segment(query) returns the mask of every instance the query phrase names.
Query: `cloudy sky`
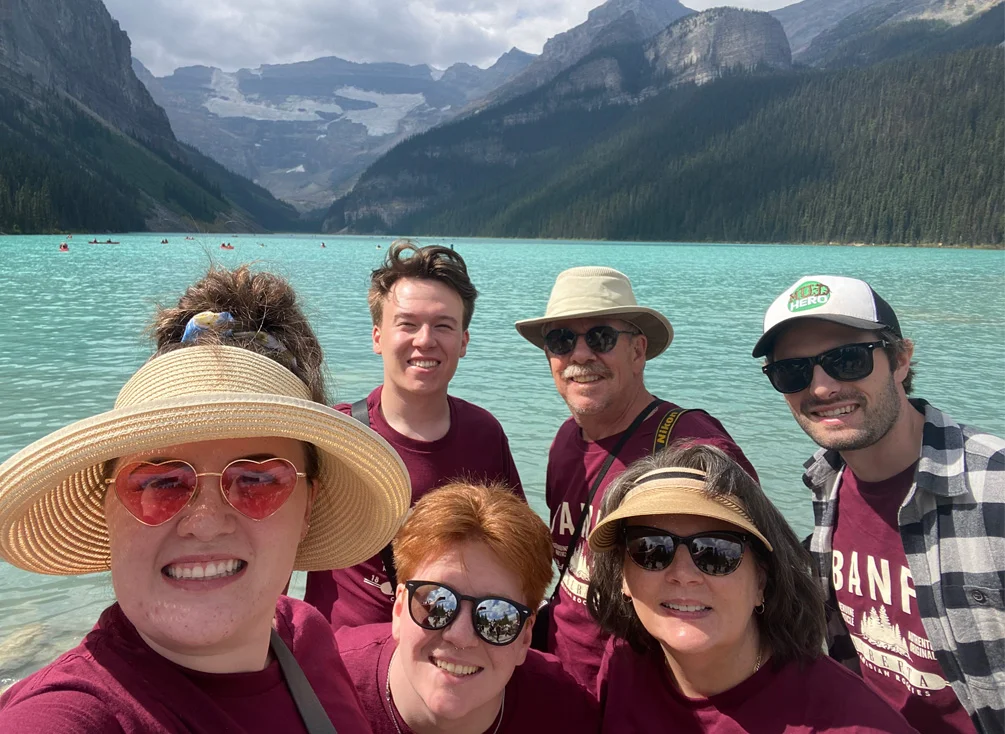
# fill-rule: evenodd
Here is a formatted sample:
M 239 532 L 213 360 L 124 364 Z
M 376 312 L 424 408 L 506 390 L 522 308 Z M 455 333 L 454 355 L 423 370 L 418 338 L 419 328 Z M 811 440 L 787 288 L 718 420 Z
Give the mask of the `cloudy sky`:
M 442 68 L 459 61 L 485 66 L 514 46 L 536 54 L 550 37 L 584 21 L 590 9 L 604 0 L 333 0 L 104 0 L 106 7 L 131 38 L 133 54 L 157 75 L 168 75 L 178 66 L 201 64 L 232 70 L 268 63 L 291 62 L 332 55 L 355 61 L 392 61 L 415 64 L 426 63 Z M 788 5 L 795 0 L 737 0 L 733 5 L 764 10 Z M 723 0 L 683 0 L 683 4 L 697 11 L 724 4 Z

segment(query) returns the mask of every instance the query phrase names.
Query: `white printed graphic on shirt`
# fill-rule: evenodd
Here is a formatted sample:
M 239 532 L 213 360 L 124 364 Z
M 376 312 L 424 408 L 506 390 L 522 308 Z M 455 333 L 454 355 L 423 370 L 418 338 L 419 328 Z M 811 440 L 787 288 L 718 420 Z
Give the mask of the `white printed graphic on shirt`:
M 590 571 L 589 562 L 586 556 L 588 552 L 588 547 L 586 543 L 581 541 L 575 550 L 568 570 L 562 580 L 562 586 L 578 603 L 585 604 L 590 577 Z
M 586 508 L 584 503 L 580 503 L 580 511 L 588 513 L 581 536 L 573 553 L 568 569 L 562 579 L 562 587 L 578 603 L 585 604 L 590 577 L 590 554 L 586 540 L 590 532 L 600 520 L 600 512 L 594 514 L 593 507 Z M 562 502 L 552 521 L 552 532 L 558 525 L 559 534 L 572 536 L 575 530 L 568 502 Z M 556 543 L 557 556 L 564 557 L 568 551 L 564 548 L 559 548 Z
M 842 551 L 834 550 L 832 554 L 832 581 L 836 592 L 841 592 L 847 585 L 847 593 L 862 597 L 866 596 L 878 604 L 869 608 L 856 622 L 854 608 L 839 602 L 840 611 L 848 628 L 862 664 L 874 672 L 898 681 L 914 695 L 926 696 L 947 686 L 948 682 L 938 674 L 917 669 L 911 663 L 919 658 L 935 661 L 934 653 L 928 640 L 908 630 L 906 639 L 900 626 L 891 622 L 888 609 L 894 609 L 894 597 L 896 592 L 902 614 L 916 615 L 915 593 L 909 567 L 901 566 L 899 572 L 899 586 L 892 583 L 890 564 L 887 559 L 877 559 L 870 555 L 865 555 L 866 577 L 863 584 L 858 551 L 851 552 L 846 566 Z

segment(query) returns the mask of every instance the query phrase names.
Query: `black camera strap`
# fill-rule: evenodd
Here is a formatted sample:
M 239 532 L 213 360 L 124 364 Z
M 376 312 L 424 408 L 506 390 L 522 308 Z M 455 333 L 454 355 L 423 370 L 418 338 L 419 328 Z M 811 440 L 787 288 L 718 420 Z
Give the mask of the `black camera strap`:
M 393 594 L 397 584 L 396 569 L 394 563 L 392 544 L 388 543 L 385 547 L 381 549 L 379 555 L 384 565 Z M 352 418 L 364 425 L 372 428 L 369 417 L 367 399 L 364 398 L 352 404 L 350 409 Z
M 624 446 L 645 420 L 661 405 L 666 402 L 656 397 L 634 420 L 630 426 L 622 433 L 619 439 L 607 457 L 591 487 L 587 500 L 568 546 L 558 579 L 551 598 L 557 596 L 564 576 L 568 570 L 572 557 L 579 542 L 587 519 L 592 514 L 591 509 L 594 498 L 615 459 Z

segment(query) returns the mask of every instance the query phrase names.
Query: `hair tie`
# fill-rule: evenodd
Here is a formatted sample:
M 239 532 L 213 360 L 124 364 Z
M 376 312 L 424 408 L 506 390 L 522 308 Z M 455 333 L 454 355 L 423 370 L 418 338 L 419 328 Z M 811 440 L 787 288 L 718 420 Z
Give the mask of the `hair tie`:
M 237 340 L 245 340 L 254 342 L 261 347 L 277 354 L 285 354 L 289 352 L 282 342 L 272 334 L 264 331 L 232 331 L 235 320 L 230 312 L 222 312 L 204 311 L 192 317 L 186 325 L 181 340 L 182 344 L 195 342 L 201 334 L 211 331 L 217 331 L 221 337 Z M 294 356 L 288 355 L 290 368 L 296 368 L 297 362 Z
M 229 327 L 233 325 L 235 318 L 228 312 L 222 312 L 204 311 L 192 317 L 187 323 L 181 338 L 181 344 L 195 342 L 199 335 L 212 330 L 219 330 L 222 335 L 228 335 L 230 331 Z

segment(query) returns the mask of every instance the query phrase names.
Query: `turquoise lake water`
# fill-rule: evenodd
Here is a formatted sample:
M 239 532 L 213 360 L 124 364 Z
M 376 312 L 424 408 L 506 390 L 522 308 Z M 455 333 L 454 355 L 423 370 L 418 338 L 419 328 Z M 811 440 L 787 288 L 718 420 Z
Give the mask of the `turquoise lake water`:
M 543 480 L 549 443 L 568 412 L 555 390 L 543 354 L 517 335 L 512 322 L 542 314 L 556 273 L 576 265 L 607 265 L 629 274 L 640 303 L 662 310 L 674 324 L 675 338 L 669 350 L 646 367 L 649 390 L 686 407 L 702 407 L 720 419 L 755 464 L 766 490 L 802 537 L 813 526 L 809 500 L 800 480 L 802 463 L 816 448 L 795 424 L 781 396 L 772 390 L 749 352 L 760 333 L 762 314 L 774 297 L 803 274 L 832 273 L 864 278 L 895 307 L 906 335 L 916 341 L 916 392 L 960 420 L 1005 435 L 1005 252 L 902 248 L 612 243 L 439 239 L 423 238 L 421 244 L 452 243 L 465 258 L 480 295 L 471 329 L 471 343 L 452 384 L 452 393 L 490 409 L 504 425 L 530 501 L 544 515 Z M 114 236 L 120 245 L 88 245 L 83 234 L 69 240 L 70 252 L 58 253 L 59 237 L 0 237 L 0 460 L 64 424 L 110 408 L 121 385 L 151 353 L 144 332 L 156 303 L 171 303 L 215 261 L 227 266 L 250 261 L 289 278 L 302 298 L 325 349 L 335 399 L 352 401 L 367 394 L 382 378 L 381 360 L 371 352 L 366 292 L 369 271 L 381 262 L 389 238 L 223 235 L 235 249 L 220 251 L 221 235 L 201 236 L 193 241 L 158 234 Z M 113 597 L 107 574 L 62 578 L 27 574 L 0 562 L 0 689 L 75 645 Z

